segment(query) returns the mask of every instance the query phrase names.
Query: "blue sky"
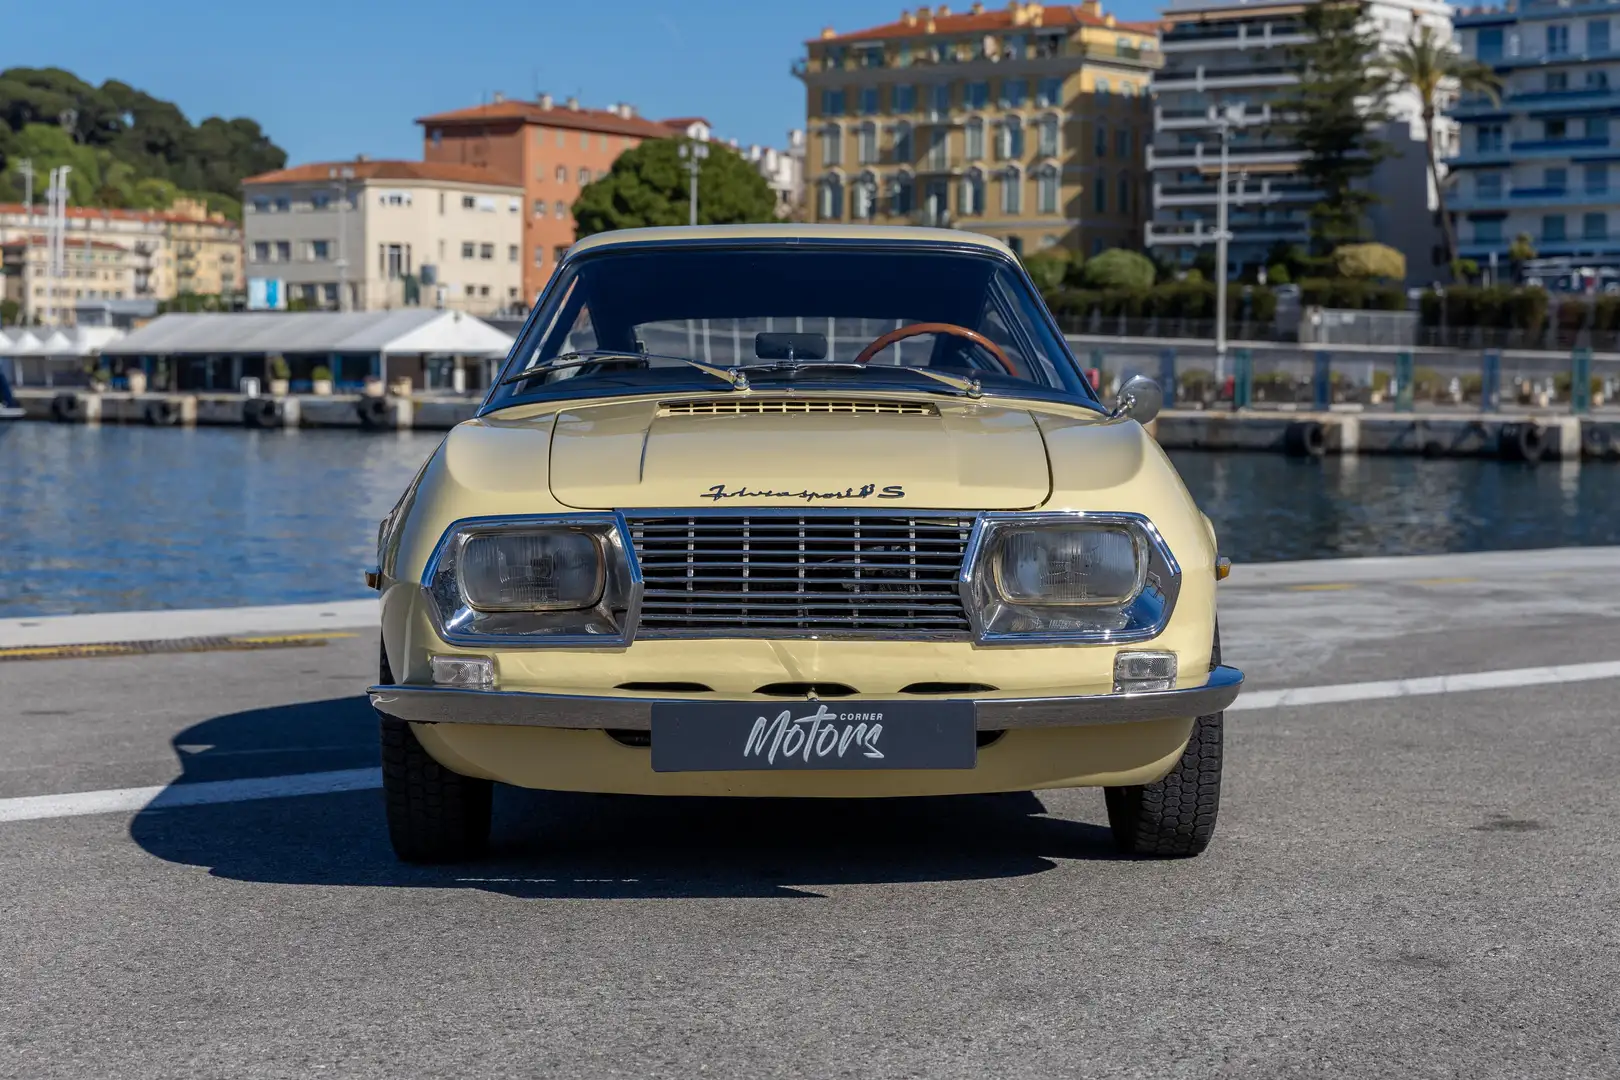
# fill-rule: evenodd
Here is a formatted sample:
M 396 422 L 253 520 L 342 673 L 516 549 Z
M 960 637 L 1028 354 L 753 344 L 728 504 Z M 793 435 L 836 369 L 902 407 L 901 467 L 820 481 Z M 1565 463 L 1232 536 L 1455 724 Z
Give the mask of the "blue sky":
M 909 0 L 667 0 L 545 0 L 499 4 L 466 0 L 165 0 L 161 3 L 121 0 L 0 0 L 0 66 L 63 67 L 96 84 L 114 77 L 178 104 L 194 121 L 211 114 L 256 118 L 296 163 L 367 153 L 374 157 L 419 157 L 421 144 L 415 116 L 478 103 L 496 91 L 522 97 L 543 90 L 597 107 L 626 100 L 651 117 L 705 115 L 722 136 L 781 146 L 790 127 L 804 125 L 803 86 L 789 74 L 790 63 L 825 24 L 843 31 L 893 21 Z M 1104 6 L 1124 18 L 1150 18 L 1158 5 L 1137 0 L 1117 5 Z

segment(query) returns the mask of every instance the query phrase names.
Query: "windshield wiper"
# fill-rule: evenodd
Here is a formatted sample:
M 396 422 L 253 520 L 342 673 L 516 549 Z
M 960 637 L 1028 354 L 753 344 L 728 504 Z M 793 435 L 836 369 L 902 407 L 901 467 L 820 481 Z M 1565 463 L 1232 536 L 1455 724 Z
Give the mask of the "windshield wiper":
M 730 384 L 733 389 L 748 390 L 748 380 L 742 369 L 721 367 L 679 355 L 609 350 L 582 350 L 562 354 L 547 363 L 530 367 L 502 378 L 497 385 L 506 385 L 525 381 L 558 370 L 614 361 L 644 361 L 655 358 L 681 362 Z
M 870 365 L 850 362 L 824 361 L 784 361 L 767 364 L 745 366 L 734 370 L 742 374 L 780 372 L 792 373 L 802 370 L 839 370 L 897 372 L 905 372 L 926 377 L 960 392 L 971 398 L 978 398 L 984 396 L 978 377 L 965 377 L 946 374 L 925 368 L 905 367 L 897 365 L 883 365 L 875 368 Z

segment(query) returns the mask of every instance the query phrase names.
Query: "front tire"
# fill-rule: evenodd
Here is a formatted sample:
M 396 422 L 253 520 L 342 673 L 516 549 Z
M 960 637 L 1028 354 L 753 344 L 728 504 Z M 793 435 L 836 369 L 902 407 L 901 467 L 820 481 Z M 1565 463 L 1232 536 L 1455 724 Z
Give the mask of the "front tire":
M 426 753 L 407 722 L 379 713 L 383 786 L 391 847 L 402 861 L 416 863 L 462 862 L 482 854 L 487 847 L 491 823 L 493 781 L 465 776 L 447 769 Z M 394 683 L 385 651 L 380 653 L 379 684 Z
M 1118 850 L 1127 854 L 1149 857 L 1190 857 L 1203 853 L 1213 836 L 1218 812 L 1222 776 L 1224 712 L 1196 718 L 1184 754 L 1168 774 L 1154 784 L 1104 788 L 1110 827 Z M 1220 665 L 1221 650 L 1217 628 L 1211 659 L 1211 670 Z

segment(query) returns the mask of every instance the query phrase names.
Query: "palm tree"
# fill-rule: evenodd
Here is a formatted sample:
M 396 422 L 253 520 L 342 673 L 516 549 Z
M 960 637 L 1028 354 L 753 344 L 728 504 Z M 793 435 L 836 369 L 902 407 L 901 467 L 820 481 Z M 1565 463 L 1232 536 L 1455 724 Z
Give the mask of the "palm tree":
M 1492 68 L 1477 61 L 1461 57 L 1450 43 L 1438 41 L 1431 26 L 1424 25 L 1407 43 L 1392 50 L 1387 60 L 1397 88 L 1413 90 L 1419 98 L 1426 138 L 1429 172 L 1434 183 L 1449 265 L 1459 258 L 1455 232 L 1446 206 L 1445 193 L 1439 172 L 1435 125 L 1442 95 L 1453 91 L 1482 94 L 1498 104 L 1504 83 Z

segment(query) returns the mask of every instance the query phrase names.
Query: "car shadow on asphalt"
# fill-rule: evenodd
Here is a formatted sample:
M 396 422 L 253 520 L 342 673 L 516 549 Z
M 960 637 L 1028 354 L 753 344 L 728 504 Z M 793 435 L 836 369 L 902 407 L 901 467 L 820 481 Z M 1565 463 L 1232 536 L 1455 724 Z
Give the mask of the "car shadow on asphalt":
M 1117 859 L 1106 827 L 1049 816 L 1035 793 L 871 800 L 667 798 L 532 791 L 498 787 L 491 851 L 477 862 L 421 868 L 397 862 L 388 844 L 378 789 L 205 805 L 163 807 L 162 795 L 132 820 L 131 836 L 146 852 L 170 862 L 207 867 L 217 877 L 267 883 L 482 889 L 523 898 L 611 898 L 816 897 L 818 885 L 1018 878 L 1052 869 L 1056 861 Z M 164 794 L 194 783 L 357 769 L 377 765 L 377 720 L 364 696 L 232 713 L 190 726 L 171 740 L 183 771 Z

